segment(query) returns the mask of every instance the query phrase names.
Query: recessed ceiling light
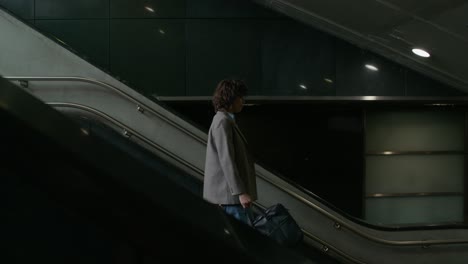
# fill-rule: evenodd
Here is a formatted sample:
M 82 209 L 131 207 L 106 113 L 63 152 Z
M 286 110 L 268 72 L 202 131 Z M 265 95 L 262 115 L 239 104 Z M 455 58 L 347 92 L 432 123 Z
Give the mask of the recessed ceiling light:
M 84 135 L 89 136 L 89 134 L 90 134 L 88 130 L 84 128 L 80 128 L 81 131 Z
M 145 9 L 150 12 L 154 13 L 154 9 L 150 7 L 146 6 L 145 5 Z
M 454 106 L 454 104 L 444 103 L 434 103 L 430 105 L 434 106 Z
M 329 79 L 330 78 L 325 78 L 324 81 L 328 83 L 333 83 L 333 80 Z
M 371 64 L 365 64 L 365 67 L 370 70 L 373 71 L 378 71 L 379 69 L 375 66 Z
M 303 89 L 307 89 L 307 88 L 304 84 L 300 84 L 299 87 Z
M 56 37 L 55 36 L 55 40 L 56 40 L 61 43 L 65 45 L 67 45 L 67 43 L 60 39 Z
M 422 57 L 426 58 L 430 57 L 430 54 L 426 51 L 422 49 L 417 48 L 413 48 L 412 51 L 415 54 Z

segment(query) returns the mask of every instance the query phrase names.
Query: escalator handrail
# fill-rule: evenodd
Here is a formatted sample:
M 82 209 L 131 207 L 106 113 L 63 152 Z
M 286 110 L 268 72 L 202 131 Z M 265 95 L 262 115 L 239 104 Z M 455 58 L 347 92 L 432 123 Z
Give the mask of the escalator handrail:
M 112 117 L 98 110 L 91 107 L 79 104 L 74 103 L 56 102 L 46 102 L 46 104 L 55 107 L 65 107 L 74 108 L 89 112 L 99 116 L 107 121 L 112 123 L 117 126 L 123 129 L 124 133 L 127 137 L 134 136 L 157 150 L 162 152 L 171 158 L 175 160 L 195 172 L 197 179 L 202 180 L 203 171 L 197 167 L 189 163 L 189 162 L 166 149 L 143 135 L 129 127 Z
M 38 77 L 16 76 L 4 76 L 4 78 L 11 81 L 15 80 L 16 81 L 60 81 L 81 82 L 93 84 L 101 87 L 109 89 L 113 91 L 136 104 L 138 111 L 148 111 L 154 115 L 160 118 L 181 130 L 188 135 L 195 139 L 201 143 L 206 144 L 206 140 L 195 134 L 184 127 L 154 110 L 150 107 L 141 102 L 131 95 L 124 91 L 114 86 L 104 82 L 93 79 L 82 77 L 73 77 L 69 76 L 65 77 Z
M 293 197 L 322 214 L 335 222 L 335 226 L 345 227 L 356 234 L 375 242 L 387 245 L 398 246 L 422 246 L 439 245 L 462 244 L 468 244 L 468 239 L 437 240 L 409 240 L 405 241 L 401 240 L 389 240 L 378 238 L 372 235 L 362 231 L 347 223 L 339 219 L 334 215 L 300 195 L 299 195 L 292 190 L 273 181 L 266 176 L 256 171 L 257 176 L 289 194 Z M 206 140 L 197 135 L 168 118 L 155 111 L 127 93 L 112 85 L 96 80 L 83 77 L 40 77 L 18 76 L 4 76 L 5 79 L 12 81 L 63 81 L 82 82 L 94 84 L 106 88 L 110 89 L 136 104 L 138 108 L 143 107 L 144 111 L 148 111 L 160 118 L 175 126 L 185 133 L 201 143 L 206 145 Z

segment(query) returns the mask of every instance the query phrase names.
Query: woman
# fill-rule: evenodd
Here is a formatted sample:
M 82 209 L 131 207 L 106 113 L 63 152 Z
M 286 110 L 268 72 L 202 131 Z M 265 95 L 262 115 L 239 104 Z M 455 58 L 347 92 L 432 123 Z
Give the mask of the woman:
M 254 163 L 247 151 L 247 142 L 235 122 L 235 114 L 241 112 L 244 102 L 244 97 L 247 92 L 247 87 L 244 82 L 237 80 L 225 79 L 218 84 L 214 93 L 213 100 L 213 105 L 216 113 L 213 119 L 209 130 L 207 146 L 205 169 L 203 196 L 209 202 L 220 205 L 226 212 L 242 222 L 251 225 L 251 220 L 253 220 L 251 205 L 257 198 L 256 176 L 255 174 Z

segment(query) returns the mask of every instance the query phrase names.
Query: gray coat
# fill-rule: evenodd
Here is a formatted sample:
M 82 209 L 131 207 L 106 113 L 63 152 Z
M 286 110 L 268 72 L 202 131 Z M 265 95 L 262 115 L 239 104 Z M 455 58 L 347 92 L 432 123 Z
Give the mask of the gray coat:
M 212 121 L 208 136 L 204 179 L 203 198 L 210 202 L 217 204 L 240 204 L 238 196 L 243 193 L 249 194 L 253 201 L 257 199 L 256 177 L 253 161 L 247 150 L 247 142 L 232 118 L 225 112 L 217 112 Z

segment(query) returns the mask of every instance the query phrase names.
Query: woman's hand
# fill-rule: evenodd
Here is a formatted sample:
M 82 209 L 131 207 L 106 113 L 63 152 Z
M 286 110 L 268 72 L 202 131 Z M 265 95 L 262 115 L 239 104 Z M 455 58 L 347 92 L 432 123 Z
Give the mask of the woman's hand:
M 249 194 L 244 193 L 239 195 L 239 200 L 243 208 L 249 208 L 251 206 L 252 202 L 252 200 Z

